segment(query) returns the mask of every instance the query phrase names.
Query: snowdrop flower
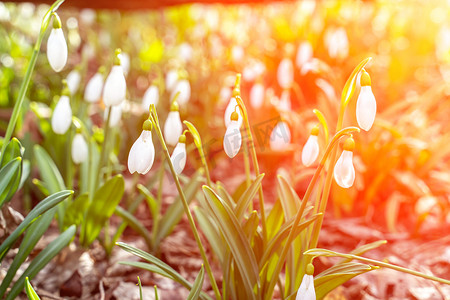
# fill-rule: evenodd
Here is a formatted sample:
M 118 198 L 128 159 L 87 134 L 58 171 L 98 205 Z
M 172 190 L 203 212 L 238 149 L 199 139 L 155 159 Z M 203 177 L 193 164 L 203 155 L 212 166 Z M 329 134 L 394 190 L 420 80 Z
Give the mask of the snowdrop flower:
M 175 148 L 170 158 L 175 170 L 176 174 L 180 174 L 184 169 L 186 164 L 186 160 L 187 156 L 186 151 L 186 137 L 184 134 L 180 135 L 178 143 Z
M 61 26 L 61 21 L 59 17 L 56 13 L 53 13 L 54 18 L 53 23 L 53 28 L 49 36 L 47 43 L 47 57 L 50 65 L 55 72 L 60 72 L 64 67 L 67 61 L 68 51 L 67 46 Z
M 124 74 L 119 55 L 120 55 L 121 49 L 116 49 L 115 53 L 115 57 L 114 64 L 105 82 L 103 93 L 103 101 L 106 106 L 113 106 L 118 105 L 125 99 L 126 95 L 126 82 Z
M 82 134 L 78 132 L 77 133 L 72 142 L 71 153 L 73 162 L 76 164 L 79 164 L 87 160 L 88 154 L 88 146 Z
M 152 136 L 151 132 L 152 128 L 152 124 L 150 120 L 146 120 L 143 125 L 143 130 L 140 136 L 134 143 L 130 150 L 128 158 L 128 169 L 132 175 L 135 171 L 141 174 L 146 174 L 150 170 L 152 166 L 154 161 L 155 151 L 154 146 L 152 140 Z
M 85 101 L 92 103 L 98 102 L 101 98 L 104 81 L 103 72 L 104 74 L 104 67 L 100 67 L 99 70 L 88 82 L 85 89 L 84 96 Z
M 310 60 L 313 56 L 313 49 L 311 45 L 307 40 L 299 45 L 296 56 L 296 65 L 298 68 L 302 68 L 303 65 Z
M 66 79 L 67 81 L 68 87 L 70 91 L 70 94 L 73 95 L 77 92 L 81 81 L 81 77 L 80 73 L 78 69 L 74 69 L 68 74 Z
M 179 46 L 178 53 L 179 57 L 185 62 L 187 62 L 191 60 L 193 51 L 192 48 L 189 43 L 185 42 Z
M 120 55 L 120 60 L 124 75 L 125 77 L 128 73 L 130 68 L 130 57 L 127 53 L 123 52 L 121 52 Z
M 144 94 L 142 102 L 142 106 L 143 110 L 148 111 L 151 104 L 157 105 L 159 101 L 159 90 L 157 86 L 155 85 L 151 85 L 146 91 Z
M 177 81 L 172 91 L 171 96 L 172 100 L 179 91 L 179 95 L 176 101 L 180 104 L 179 105 L 183 106 L 189 101 L 191 94 L 191 89 L 189 81 L 186 79 L 182 79 L 178 81 Z
M 178 72 L 175 70 L 170 70 L 166 75 L 165 82 L 167 92 L 168 91 L 172 91 L 176 84 L 178 80 Z
M 291 87 L 293 83 L 294 77 L 294 73 L 293 64 L 291 60 L 287 58 L 284 58 L 280 63 L 278 67 L 277 74 L 277 79 L 279 84 L 283 89 L 287 89 Z
M 314 268 L 312 264 L 308 264 L 306 273 L 303 277 L 301 284 L 299 288 L 296 296 L 296 300 L 316 300 L 316 295 L 314 285 L 314 279 L 313 275 L 314 271 Z
M 329 28 L 325 34 L 324 41 L 328 51 L 330 57 L 333 58 L 343 59 L 347 57 L 349 52 L 349 43 L 347 34 L 344 28 Z
M 51 122 L 52 127 L 53 131 L 57 134 L 65 134 L 71 125 L 72 119 L 72 113 L 69 96 L 70 96 L 70 92 L 67 87 L 67 81 L 63 80 L 65 87 L 59 100 L 53 112 Z
M 376 101 L 371 88 L 371 80 L 369 75 L 364 69 L 360 78 L 361 88 L 360 93 L 357 100 L 356 113 L 357 120 L 359 127 L 368 132 L 373 125 L 375 118 L 377 106 Z
M 176 145 L 182 132 L 182 125 L 179 112 L 179 107 L 176 101 L 176 99 L 172 104 L 167 118 L 164 127 L 164 138 L 167 144 L 172 146 Z
M 233 112 L 230 117 L 230 123 L 227 127 L 227 129 L 224 137 L 223 144 L 225 152 L 231 159 L 235 156 L 236 156 L 240 149 L 242 142 L 242 137 L 240 131 L 240 127 L 238 121 L 239 116 L 237 112 Z
M 251 89 L 250 92 L 250 103 L 253 108 L 257 109 L 261 107 L 264 101 L 264 95 L 265 91 L 264 86 L 260 83 L 255 83 Z
M 278 105 L 278 109 L 281 111 L 290 111 L 291 109 L 291 105 L 290 94 L 289 90 L 284 90 L 281 95 Z
M 316 160 L 318 156 L 319 152 L 318 136 L 319 132 L 319 128 L 320 127 L 316 126 L 312 128 L 311 133 L 308 139 L 303 148 L 302 153 L 302 164 L 308 167 L 313 164 Z
M 241 62 L 244 56 L 244 50 L 241 46 L 237 45 L 236 45 L 232 47 L 231 53 L 232 59 L 234 63 L 238 63 Z
M 225 126 L 227 127 L 230 125 L 231 121 L 231 116 L 233 112 L 237 111 L 238 117 L 237 124 L 238 122 L 239 127 L 241 127 L 243 120 L 242 116 L 241 115 L 240 109 L 237 109 L 236 111 L 237 102 L 235 98 L 233 97 L 232 97 L 229 102 L 225 111 L 224 118 Z
M 355 170 L 353 166 L 352 160 L 353 156 L 353 151 L 355 144 L 353 138 L 348 138 L 344 144 L 343 151 L 334 168 L 334 176 L 336 183 L 340 186 L 344 188 L 348 188 L 352 186 L 354 182 L 355 178 Z
M 279 121 L 276 125 L 272 131 L 270 137 L 270 148 L 274 151 L 283 151 L 287 149 L 290 143 L 291 139 L 291 135 L 288 124 L 284 121 Z

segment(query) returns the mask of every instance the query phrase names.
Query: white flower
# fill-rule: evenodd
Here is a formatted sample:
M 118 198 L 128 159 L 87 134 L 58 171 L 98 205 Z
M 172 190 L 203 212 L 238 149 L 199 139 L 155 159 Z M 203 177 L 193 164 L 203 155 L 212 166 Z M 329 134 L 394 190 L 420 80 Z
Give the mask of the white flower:
M 296 56 L 296 65 L 298 68 L 302 68 L 303 65 L 310 60 L 313 56 L 313 49 L 311 45 L 307 40 L 299 45 Z
M 240 127 L 238 121 L 232 119 L 230 123 L 227 127 L 227 129 L 224 137 L 223 144 L 225 152 L 230 158 L 232 158 L 237 155 L 240 149 L 242 143 L 242 139 L 240 131 Z
M 123 52 L 120 53 L 120 58 L 121 64 L 123 71 L 125 77 L 128 73 L 130 68 L 130 57 L 127 53 Z
M 238 63 L 241 62 L 244 57 L 244 50 L 241 46 L 237 45 L 236 45 L 232 47 L 231 53 L 232 59 L 234 63 Z
M 49 36 L 47 43 L 47 57 L 50 65 L 55 72 L 60 72 L 64 67 L 67 61 L 68 51 L 67 46 L 62 28 L 53 28 Z
M 374 122 L 376 114 L 377 106 L 375 98 L 372 91 L 371 86 L 370 77 L 367 72 L 363 71 L 360 80 L 361 84 L 361 88 L 360 93 L 357 100 L 356 113 L 357 120 L 359 127 L 366 131 L 370 130 Z
M 347 57 L 349 52 L 349 43 L 347 34 L 344 28 L 330 28 L 326 31 L 324 39 L 325 39 L 324 43 L 328 50 L 329 56 L 332 58 L 343 59 Z
M 291 109 L 291 105 L 290 94 L 289 90 L 284 90 L 281 95 L 278 105 L 278 109 L 281 111 L 290 111 Z
M 353 154 L 354 142 L 352 138 L 348 138 L 344 145 L 344 149 L 334 168 L 334 176 L 336 183 L 340 186 L 344 188 L 348 188 L 352 186 L 354 182 L 355 178 L 355 170 L 352 162 Z
M 77 164 L 79 164 L 87 160 L 88 154 L 88 146 L 82 134 L 78 133 L 77 133 L 74 138 L 72 142 L 71 153 L 73 162 Z
M 294 77 L 294 73 L 293 64 L 291 60 L 287 58 L 284 58 L 280 63 L 278 67 L 277 74 L 277 79 L 279 84 L 283 89 L 287 89 L 291 87 L 293 83 Z
M 166 120 L 164 127 L 164 138 L 167 144 L 173 146 L 177 144 L 179 138 L 182 133 L 182 125 L 180 117 L 179 111 L 175 110 L 177 111 L 170 111 Z
M 84 97 L 85 101 L 92 103 L 98 102 L 100 100 L 102 93 L 103 85 L 104 81 L 103 76 L 100 72 L 97 72 L 89 81 L 86 86 L 84 94 Z
M 134 143 L 129 153 L 128 162 L 128 168 L 131 174 L 135 172 L 142 174 L 146 174 L 150 170 L 152 166 L 154 161 L 155 151 L 154 146 L 152 140 L 152 136 L 151 131 L 143 130 L 139 137 Z
M 157 86 L 155 85 L 151 85 L 146 91 L 144 94 L 142 102 L 142 107 L 144 111 L 149 111 L 150 105 L 153 104 L 156 106 L 158 104 L 159 100 L 159 90 Z
M 316 160 L 318 156 L 319 152 L 318 136 L 313 134 L 311 134 L 308 139 L 303 148 L 302 153 L 302 161 L 303 165 L 307 166 L 307 167 L 313 164 Z
M 289 127 L 287 123 L 283 121 L 279 121 L 276 125 L 272 131 L 270 137 L 270 148 L 275 151 L 283 151 L 287 149 L 290 143 L 291 139 L 291 135 Z
M 173 91 L 171 90 L 175 87 L 177 80 L 178 82 L 178 72 L 175 70 L 170 70 L 166 75 L 165 82 L 167 92 L 168 91 Z
M 122 110 L 122 106 L 124 105 L 119 105 L 115 106 L 112 106 L 111 109 L 111 114 L 109 122 L 109 126 L 112 127 L 114 127 L 118 125 L 120 120 L 121 120 Z M 108 110 L 107 108 L 104 112 L 104 119 L 106 122 L 108 115 Z
M 72 70 L 67 76 L 66 81 L 67 79 L 67 84 L 71 95 L 74 95 L 78 90 L 81 80 L 81 76 L 78 70 L 74 69 L 76 70 Z
M 103 101 L 106 106 L 113 106 L 118 105 L 125 99 L 126 95 L 126 81 L 124 75 L 123 69 L 122 69 L 121 65 L 114 65 L 111 70 L 105 82 L 103 93 Z
M 72 119 L 72 112 L 68 95 L 62 95 L 59 100 L 53 112 L 51 122 L 52 128 L 55 133 L 60 134 L 65 134 L 71 125 Z
M 186 146 L 185 142 L 179 141 L 176 146 L 170 158 L 175 170 L 176 174 L 180 174 L 184 169 L 186 164 L 186 160 L 187 156 L 186 151 Z
M 184 79 L 177 81 L 172 91 L 171 96 L 172 100 L 179 91 L 179 95 L 176 101 L 180 104 L 179 105 L 183 106 L 189 101 L 191 94 L 191 89 L 189 81 L 185 79 Z
M 309 275 L 305 274 L 303 277 L 301 284 L 299 288 L 296 296 L 296 300 L 316 300 L 316 295 L 314 287 L 314 280 L 313 275 Z
M 235 98 L 233 97 L 232 97 L 229 102 L 229 103 L 226 108 L 225 112 L 224 117 L 225 126 L 228 127 L 231 121 L 230 119 L 231 115 L 234 111 L 236 111 L 238 115 L 238 123 L 239 127 L 241 127 L 243 120 L 242 116 L 241 115 L 240 109 L 239 107 L 235 107 L 237 106 L 237 102 Z
M 178 55 L 183 61 L 187 62 L 191 60 L 192 56 L 192 52 L 193 52 L 192 48 L 189 43 L 185 42 L 181 44 L 178 49 Z
M 264 87 L 261 83 L 258 83 L 254 84 L 250 91 L 250 103 L 253 108 L 257 109 L 261 107 L 264 101 L 264 94 L 265 92 Z

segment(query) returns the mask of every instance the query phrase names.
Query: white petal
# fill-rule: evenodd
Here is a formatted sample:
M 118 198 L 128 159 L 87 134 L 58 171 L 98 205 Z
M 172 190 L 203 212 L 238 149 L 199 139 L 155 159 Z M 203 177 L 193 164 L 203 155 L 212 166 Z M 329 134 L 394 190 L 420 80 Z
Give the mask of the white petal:
M 89 81 L 86 86 L 84 95 L 84 99 L 88 102 L 92 103 L 97 102 L 99 101 L 102 93 L 103 85 L 104 81 L 103 76 L 101 73 L 96 73 Z
M 112 106 L 111 109 L 111 116 L 109 121 L 109 125 L 110 127 L 114 127 L 118 125 L 119 121 L 121 120 L 122 110 L 122 105 L 118 105 L 116 106 Z M 107 115 L 108 109 L 106 109 L 104 113 L 104 119 L 106 122 L 107 118 Z
M 81 76 L 78 70 L 72 70 L 67 76 L 67 84 L 70 91 L 71 95 L 74 95 L 78 90 L 81 79 Z
M 151 168 L 154 160 L 155 152 L 152 140 L 151 132 L 143 130 L 140 136 L 135 142 L 130 150 L 128 160 L 128 168 L 131 174 L 137 172 L 141 174 L 146 174 Z
M 130 67 L 130 57 L 127 53 L 123 52 L 122 52 L 118 55 L 120 55 L 120 60 L 124 75 L 126 76 L 128 74 Z
M 314 286 L 314 279 L 312 275 L 306 275 L 306 273 L 303 277 L 301 284 L 299 288 L 296 296 L 296 300 L 316 300 L 316 296 Z
M 84 162 L 87 159 L 88 155 L 88 146 L 82 134 L 77 133 L 75 136 L 72 143 L 71 153 L 73 162 L 77 164 Z
M 293 64 L 291 60 L 287 58 L 284 58 L 280 63 L 278 67 L 277 73 L 277 77 L 279 85 L 284 89 L 290 88 L 293 82 L 294 73 Z
M 356 114 L 357 120 L 359 127 L 367 131 L 371 128 L 374 122 L 376 114 L 377 106 L 376 101 L 370 86 L 362 86 L 360 93 L 357 100 Z
M 156 106 L 158 104 L 159 100 L 159 90 L 157 86 L 153 85 L 151 85 L 146 91 L 143 97 L 142 103 L 142 107 L 144 110 L 145 111 L 149 111 L 150 105 L 153 104 Z
M 257 84 L 254 84 L 250 92 L 250 102 L 252 106 L 252 107 L 256 109 L 261 107 L 264 101 L 264 86 L 261 84 L 259 83 L 255 83 Z
M 118 105 L 125 99 L 126 95 L 126 82 L 123 71 L 122 67 L 119 65 L 114 65 L 111 70 L 105 82 L 103 93 L 103 101 L 106 106 L 111 106 Z
M 275 151 L 283 151 L 287 149 L 290 143 L 291 139 L 291 135 L 289 127 L 285 122 L 281 121 L 274 128 L 270 136 L 270 148 Z
M 313 57 L 313 49 L 310 43 L 306 41 L 302 43 L 301 43 L 298 48 L 296 58 L 296 65 L 299 69 L 300 68 L 308 61 Z
M 186 144 L 184 143 L 178 143 L 175 148 L 170 158 L 174 167 L 176 174 L 180 174 L 184 169 L 186 164 L 186 160 L 187 156 L 186 151 Z
M 281 95 L 280 100 L 278 105 L 278 109 L 281 111 L 290 111 L 291 109 L 291 105 L 290 94 L 289 90 L 284 90 Z
M 165 81 L 166 89 L 168 91 L 172 91 L 172 90 L 175 86 L 175 85 L 178 80 L 178 72 L 174 70 L 171 70 L 167 73 Z
M 242 142 L 242 138 L 239 125 L 237 121 L 231 121 L 230 125 L 227 128 L 224 138 L 223 143 L 224 149 L 227 155 L 231 158 L 232 158 L 237 155 L 240 149 Z
M 67 46 L 64 36 L 64 34 L 61 28 L 56 28 L 58 29 L 53 28 L 49 36 L 47 43 L 47 56 L 49 63 L 54 71 L 58 72 L 62 70 L 66 64 L 67 60 L 68 53 Z
M 164 126 L 164 138 L 167 144 L 173 146 L 175 146 L 178 142 L 179 137 L 182 133 L 182 125 L 179 113 L 178 111 L 171 111 L 169 113 Z
M 186 41 L 179 46 L 178 53 L 180 58 L 186 62 L 190 61 L 192 57 L 192 53 L 193 51 L 191 46 L 190 46 Z
M 314 163 L 318 157 L 319 151 L 318 137 L 315 135 L 310 135 L 308 139 L 303 148 L 302 155 L 302 163 L 307 167 Z
M 244 49 L 240 46 L 237 45 L 233 46 L 231 53 L 232 59 L 234 63 L 238 63 L 241 62 L 244 56 Z
M 179 105 L 183 106 L 189 101 L 191 94 L 191 89 L 189 81 L 185 79 L 181 80 L 179 80 L 175 85 L 171 94 L 171 98 L 169 99 L 173 99 L 177 92 L 180 92 L 179 97 L 178 95 L 177 101 Z
M 72 112 L 68 96 L 60 96 L 60 98 L 53 112 L 52 117 L 51 123 L 53 131 L 58 134 L 65 134 L 70 127 L 72 120 Z
M 348 188 L 352 186 L 354 182 L 355 178 L 355 170 L 352 162 L 353 152 L 344 150 L 341 155 L 336 164 L 334 168 L 334 176 L 336 183 L 340 186 L 344 188 Z
M 237 102 L 235 98 L 233 97 L 232 97 L 229 102 L 225 111 L 224 118 L 225 126 L 228 127 L 231 121 L 230 116 L 231 118 L 231 115 L 235 110 L 238 114 L 238 121 L 239 127 L 241 127 L 243 120 L 243 119 L 241 115 L 240 109 L 239 107 L 235 107 L 237 106 Z

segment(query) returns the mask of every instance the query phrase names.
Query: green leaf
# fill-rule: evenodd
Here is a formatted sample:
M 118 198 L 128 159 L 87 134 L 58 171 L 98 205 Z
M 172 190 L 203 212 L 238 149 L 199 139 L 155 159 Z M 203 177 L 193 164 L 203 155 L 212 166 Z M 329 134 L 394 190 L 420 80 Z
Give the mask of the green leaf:
M 281 204 L 280 199 L 277 199 L 277 200 L 273 206 L 267 218 L 266 224 L 267 228 L 267 234 L 268 240 L 272 239 L 279 230 L 284 221 L 284 213 Z
M 19 185 L 21 176 L 22 161 L 22 157 L 17 157 L 6 164 L 0 171 L 0 209 L 4 203 L 8 202 L 12 197 L 16 191 Z
M 115 210 L 115 214 L 119 216 L 132 228 L 143 237 L 146 242 L 148 249 L 152 251 L 153 247 L 151 239 L 151 234 L 140 221 L 131 214 L 131 213 L 119 206 L 117 206 Z
M 87 193 L 80 195 L 73 200 L 68 206 L 65 213 L 64 223 L 64 227 L 68 227 L 73 224 L 79 226 L 83 223 L 84 217 L 85 214 L 89 206 L 89 197 Z
M 118 262 L 121 264 L 125 264 L 134 266 L 154 272 L 173 280 L 179 283 L 191 291 L 192 285 L 183 277 L 171 267 L 159 259 L 152 255 L 146 252 L 131 246 L 125 243 L 120 242 L 115 243 L 124 250 L 137 256 L 151 263 L 152 264 L 148 264 L 139 262 Z M 202 293 L 200 297 L 206 300 L 212 299 L 206 293 Z
M 159 222 L 159 229 L 156 235 L 155 242 L 154 246 L 156 247 L 160 244 L 161 240 L 171 233 L 176 224 L 178 224 L 184 214 L 184 210 L 179 194 L 175 199 Z M 184 186 L 184 191 L 187 203 L 189 204 L 193 200 L 197 193 L 200 185 L 201 184 L 200 179 L 201 172 L 197 171 L 191 178 L 189 182 Z
M 183 122 L 187 127 L 193 137 L 194 141 L 195 144 L 198 149 L 201 148 L 202 148 L 202 141 L 199 133 L 195 126 L 190 122 L 186 120 L 183 121 Z
M 364 59 L 353 71 L 350 76 L 347 80 L 342 92 L 341 99 L 341 103 L 343 103 L 345 107 L 346 106 L 350 100 L 354 93 L 356 84 L 356 79 L 358 74 L 372 58 L 368 57 L 369 58 Z
M 241 196 L 237 202 L 236 208 L 234 209 L 236 218 L 240 221 L 244 215 L 245 211 L 247 210 L 248 206 L 255 196 L 257 192 L 260 187 L 262 179 L 264 178 L 264 174 L 260 174 L 245 191 Z
M 284 212 L 285 218 L 288 219 L 296 215 L 298 209 L 301 201 L 295 191 L 286 180 L 283 176 L 279 175 L 277 177 L 278 182 L 277 189 L 278 193 Z
M 21 223 L 14 231 L 0 246 L 0 261 L 3 259 L 9 249 L 17 239 L 28 227 L 31 223 L 35 222 L 38 217 L 45 212 L 52 208 L 65 199 L 69 196 L 73 194 L 73 191 L 65 190 L 56 193 L 46 198 L 39 203 L 35 207 L 25 218 Z
M 33 288 L 30 282 L 29 281 L 28 277 L 25 278 L 26 282 L 26 292 L 29 300 L 40 300 L 39 296 L 37 294 Z
M 76 233 L 76 229 L 75 225 L 70 227 L 54 240 L 43 250 L 35 257 L 23 274 L 16 282 L 13 286 L 11 290 L 6 299 L 6 300 L 10 300 L 15 299 L 24 287 L 26 277 L 33 278 L 44 267 L 49 263 L 51 259 L 57 255 L 62 249 L 68 245 Z
M 382 245 L 386 244 L 388 242 L 385 240 L 380 240 L 359 247 L 350 252 L 350 254 L 357 255 L 359 256 L 369 251 L 379 247 Z M 352 260 L 351 258 L 345 259 L 346 258 L 342 259 L 340 263 L 348 262 Z
M 219 181 L 216 183 L 216 187 L 218 195 L 226 202 L 228 206 L 234 209 L 235 209 L 236 205 L 235 201 L 234 200 L 230 194 L 229 194 L 225 188 L 223 183 Z
M 158 206 L 159 206 L 157 201 L 150 192 L 144 185 L 140 184 L 138 184 L 137 187 L 139 192 L 144 196 L 147 201 L 150 211 L 153 217 L 154 220 L 158 211 Z
M 214 252 L 217 256 L 219 261 L 223 263 L 226 253 L 226 248 L 223 246 L 225 242 L 222 237 L 219 230 L 208 215 L 203 208 L 197 206 L 193 208 L 197 220 L 203 233 L 206 237 Z
M 84 231 L 82 245 L 86 247 L 92 243 L 96 239 L 103 227 L 106 221 L 111 217 L 120 201 L 122 198 L 124 191 L 124 180 L 121 174 L 116 176 L 106 181 L 104 185 L 99 188 L 94 195 L 93 199 L 89 206 L 83 228 Z
M 140 300 L 144 300 L 143 299 L 142 285 L 139 277 L 139 276 L 137 276 L 138 280 L 139 291 L 140 299 Z
M 210 206 L 210 210 L 214 213 L 214 217 L 230 249 L 237 266 L 243 278 L 243 286 L 248 297 L 248 299 L 256 299 L 256 293 L 259 289 L 258 267 L 255 256 L 247 239 L 242 229 L 231 208 L 221 199 L 208 186 L 203 186 L 203 191 L 207 199 L 206 203 Z
M 28 160 L 23 160 L 22 165 L 22 172 L 19 185 L 18 188 L 18 190 L 22 188 L 25 182 L 28 178 L 30 174 L 31 170 L 30 161 Z
M 24 148 L 22 146 L 20 142 L 17 138 L 12 138 L 11 140 L 6 147 L 5 151 L 3 155 L 1 155 L 0 168 L 1 169 L 2 168 L 8 163 L 14 159 L 18 157 L 23 157 Z
M 201 290 L 203 285 L 204 277 L 204 268 L 202 264 L 201 269 L 195 281 L 189 294 L 187 298 L 187 300 L 196 300 L 199 298 Z
M 257 211 L 254 210 L 249 216 L 247 220 L 245 221 L 243 226 L 243 230 L 247 237 L 249 241 L 251 241 L 257 230 L 257 228 L 259 224 L 259 217 Z
M 48 189 L 50 193 L 54 193 L 66 189 L 63 178 L 60 173 L 56 165 L 52 159 L 44 149 L 38 145 L 34 145 L 34 153 L 40 174 L 41 178 L 45 185 Z

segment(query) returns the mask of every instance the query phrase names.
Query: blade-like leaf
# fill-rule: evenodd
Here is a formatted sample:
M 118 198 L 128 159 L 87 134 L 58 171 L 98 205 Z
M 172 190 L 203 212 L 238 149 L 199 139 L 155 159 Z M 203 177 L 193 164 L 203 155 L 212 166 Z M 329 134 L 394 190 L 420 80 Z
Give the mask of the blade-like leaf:
M 57 255 L 62 249 L 68 245 L 76 233 L 76 229 L 75 225 L 73 225 L 70 227 L 54 240 L 43 250 L 35 257 L 23 274 L 16 282 L 13 286 L 10 292 L 6 298 L 6 300 L 10 300 L 15 299 L 24 287 L 26 277 L 33 278 L 44 267 L 49 263 L 51 259 Z
M 44 149 L 38 145 L 34 145 L 34 153 L 40 174 L 41 174 L 41 180 L 44 182 L 50 193 L 54 193 L 65 189 L 65 186 L 63 178 L 60 173 L 56 165 L 52 159 Z
M 0 171 L 0 209 L 2 205 L 10 200 L 16 191 L 19 185 L 21 176 L 22 162 L 22 157 L 16 157 L 6 164 Z
M 73 194 L 73 191 L 65 190 L 56 193 L 46 198 L 39 203 L 25 218 L 21 223 L 14 231 L 0 246 L 0 261 L 3 259 L 9 249 L 17 239 L 26 229 L 33 222 L 42 214 L 56 205 L 65 199 L 69 196 Z
M 6 147 L 5 151 L 3 155 L 1 155 L 0 169 L 2 168 L 8 163 L 14 159 L 18 157 L 22 157 L 24 150 L 24 149 L 21 144 L 17 138 L 12 138 L 11 140 Z
M 244 214 L 247 209 L 250 202 L 252 201 L 256 194 L 261 184 L 261 182 L 264 176 L 264 174 L 260 174 L 245 191 L 241 196 L 237 202 L 237 204 L 235 210 L 234 209 L 237 220 L 241 220 Z
M 272 208 L 267 218 L 266 224 L 267 226 L 267 236 L 268 240 L 271 240 L 276 234 L 279 230 L 285 219 L 284 214 L 281 203 L 279 199 L 277 199 Z
M 279 175 L 277 177 L 278 183 L 277 187 L 278 193 L 284 212 L 286 219 L 288 219 L 296 215 L 298 209 L 301 201 L 294 189 L 290 185 L 283 176 Z
M 219 230 L 215 225 L 211 219 L 204 210 L 199 206 L 194 207 L 194 212 L 197 220 L 203 233 L 208 240 L 212 248 L 214 253 L 217 255 L 218 259 L 221 263 L 224 261 L 226 250 L 223 246 L 225 242 L 222 237 Z
M 139 276 L 137 276 L 138 280 L 139 291 L 140 299 L 140 300 L 144 300 L 143 299 L 142 285 L 139 277 Z
M 85 214 L 89 206 L 89 197 L 87 193 L 80 195 L 73 200 L 68 206 L 65 215 L 64 221 L 64 225 L 65 227 L 69 227 L 70 225 L 74 224 L 78 226 L 82 224 L 84 219 Z
M 249 241 L 252 241 L 255 234 L 258 226 L 259 224 L 259 217 L 257 211 L 253 211 L 248 218 L 244 223 L 243 228 L 243 230 L 247 237 Z
M 207 186 L 203 186 L 203 191 L 207 199 L 206 203 L 211 206 L 211 211 L 213 211 L 216 222 L 229 246 L 234 259 L 239 270 L 243 278 L 243 282 L 247 296 L 251 299 L 256 299 L 256 293 L 259 289 L 258 267 L 255 256 L 243 231 L 231 208 L 222 200 Z
M 124 180 L 121 174 L 116 176 L 106 181 L 104 185 L 97 190 L 89 206 L 84 224 L 84 232 L 82 244 L 86 246 L 90 245 L 98 236 L 106 221 L 111 217 L 120 201 L 122 198 L 124 191 Z
M 187 300 L 196 300 L 199 298 L 203 283 L 204 279 L 204 269 L 203 264 L 201 268 L 201 269 L 195 281 L 189 294 L 187 298 Z
M 158 205 L 157 201 L 152 195 L 148 189 L 143 185 L 142 184 L 138 184 L 137 187 L 139 192 L 144 196 L 147 201 L 150 211 L 153 217 L 154 218 L 155 218 L 155 214 L 158 213 Z
M 119 216 L 132 228 L 143 237 L 146 243 L 149 250 L 153 249 L 153 247 L 151 239 L 151 234 L 139 220 L 132 214 L 126 210 L 119 206 L 116 206 L 115 213 L 115 214 Z
M 28 277 L 25 278 L 26 282 L 26 290 L 27 296 L 29 300 L 40 300 L 39 296 L 37 294 L 33 288 L 30 282 L 29 281 Z

